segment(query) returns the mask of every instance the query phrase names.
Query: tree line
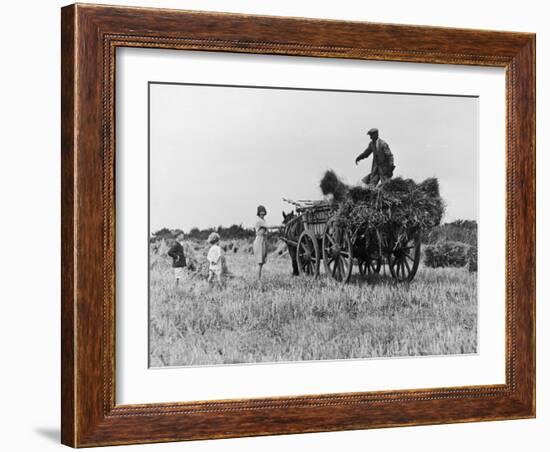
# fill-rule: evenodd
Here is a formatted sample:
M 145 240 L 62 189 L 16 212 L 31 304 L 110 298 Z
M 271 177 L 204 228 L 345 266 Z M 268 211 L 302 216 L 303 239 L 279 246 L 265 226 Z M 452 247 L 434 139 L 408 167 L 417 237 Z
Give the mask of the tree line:
M 220 226 L 213 228 L 200 229 L 197 227 L 193 227 L 187 232 L 177 228 L 177 229 L 162 228 L 152 233 L 150 241 L 153 242 L 175 238 L 179 232 L 184 232 L 185 238 L 201 241 L 207 239 L 212 232 L 217 232 L 224 240 L 233 240 L 254 238 L 255 234 L 254 229 L 235 224 L 228 227 Z

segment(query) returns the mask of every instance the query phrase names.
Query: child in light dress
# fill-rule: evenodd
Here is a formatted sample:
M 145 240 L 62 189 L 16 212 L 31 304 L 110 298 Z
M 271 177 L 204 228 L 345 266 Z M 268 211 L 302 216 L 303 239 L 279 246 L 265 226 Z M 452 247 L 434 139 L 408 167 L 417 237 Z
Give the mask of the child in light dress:
M 208 282 L 211 283 L 215 276 L 220 287 L 224 286 L 223 285 L 222 277 L 223 271 L 223 251 L 219 244 L 220 238 L 218 233 L 213 232 L 209 236 L 207 241 L 211 246 L 209 250 L 207 255 L 207 259 L 209 263 L 209 269 Z
M 267 212 L 266 208 L 262 205 L 257 207 L 257 215 L 258 219 L 255 224 L 255 230 L 256 234 L 253 246 L 255 260 L 258 265 L 258 280 L 261 284 L 263 266 L 267 260 L 267 236 L 268 230 L 279 228 L 276 226 L 267 226 L 265 219 Z

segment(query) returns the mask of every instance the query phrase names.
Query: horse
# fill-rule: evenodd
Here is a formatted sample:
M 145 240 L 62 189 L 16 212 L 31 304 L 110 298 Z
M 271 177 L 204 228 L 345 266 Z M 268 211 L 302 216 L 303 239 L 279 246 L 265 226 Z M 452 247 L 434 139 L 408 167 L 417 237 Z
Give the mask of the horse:
M 287 245 L 291 259 L 292 267 L 292 274 L 295 276 L 299 275 L 298 267 L 296 259 L 297 249 L 296 245 L 301 234 L 304 230 L 304 227 L 300 217 L 293 211 L 287 214 L 282 210 L 283 222 L 283 229 L 282 238 Z

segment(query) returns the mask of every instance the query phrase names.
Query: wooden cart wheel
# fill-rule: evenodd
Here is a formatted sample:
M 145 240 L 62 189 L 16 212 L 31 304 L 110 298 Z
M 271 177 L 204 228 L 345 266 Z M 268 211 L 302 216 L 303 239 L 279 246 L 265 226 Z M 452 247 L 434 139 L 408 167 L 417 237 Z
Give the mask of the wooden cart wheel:
M 421 243 L 419 235 L 415 235 L 403 243 L 399 244 L 389 251 L 388 256 L 388 263 L 391 274 L 396 281 L 401 282 L 410 282 L 414 277 L 418 269 L 420 259 Z
M 320 261 L 320 253 L 318 247 L 317 239 L 309 230 L 303 231 L 298 240 L 296 257 L 299 273 L 300 275 L 304 275 L 316 277 L 319 275 Z
M 369 257 L 365 260 L 361 260 L 358 265 L 360 274 L 363 278 L 366 275 L 379 274 L 382 264 L 382 257 Z
M 325 271 L 333 279 L 340 282 L 345 282 L 349 281 L 353 267 L 353 255 L 350 235 L 346 228 L 337 226 L 335 222 L 331 220 L 326 224 L 323 235 L 322 244 L 322 251 Z

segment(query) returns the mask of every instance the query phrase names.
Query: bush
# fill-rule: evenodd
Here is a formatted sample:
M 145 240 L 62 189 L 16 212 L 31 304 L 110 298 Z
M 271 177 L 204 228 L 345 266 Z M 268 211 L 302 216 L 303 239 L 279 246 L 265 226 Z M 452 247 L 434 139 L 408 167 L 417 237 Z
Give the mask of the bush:
M 468 251 L 467 255 L 468 261 L 468 270 L 471 272 L 477 272 L 478 270 L 477 250 L 477 246 L 471 246 Z
M 424 247 L 424 262 L 426 266 L 434 268 L 443 267 L 463 267 L 469 262 L 468 255 L 471 248 L 476 248 L 464 243 L 449 241 L 445 241 Z
M 461 242 L 473 246 L 477 246 L 477 222 L 472 220 L 455 220 L 455 221 L 437 226 L 425 233 L 423 237 L 423 242 L 427 244 L 434 244 L 439 242 L 448 241 Z

